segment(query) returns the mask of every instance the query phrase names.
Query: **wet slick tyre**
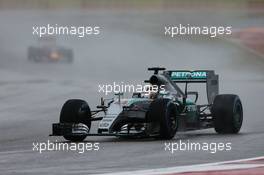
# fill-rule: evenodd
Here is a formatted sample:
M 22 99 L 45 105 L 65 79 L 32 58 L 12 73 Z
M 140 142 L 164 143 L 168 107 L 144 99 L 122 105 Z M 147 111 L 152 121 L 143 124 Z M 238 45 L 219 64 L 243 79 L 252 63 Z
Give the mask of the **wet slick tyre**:
M 243 119 L 243 111 L 242 104 L 240 99 L 237 95 L 229 94 L 225 94 L 221 95 L 217 95 L 214 100 L 212 108 L 212 114 L 214 122 L 215 131 L 218 133 L 223 134 L 234 134 L 239 132 L 242 125 Z
M 155 100 L 150 104 L 149 113 L 148 113 L 151 118 L 151 120 L 155 122 L 159 122 L 160 127 L 159 134 L 156 138 L 159 139 L 164 139 L 164 140 L 168 139 L 172 139 L 175 135 L 178 128 L 178 123 L 176 115 L 176 107 L 174 103 L 170 100 L 161 98 L 162 99 L 157 99 Z
M 85 124 L 90 130 L 91 125 L 91 121 L 88 119 L 91 117 L 91 113 L 90 108 L 87 103 L 83 100 L 77 99 L 71 99 L 67 101 L 66 101 L 63 106 L 60 115 L 60 123 L 81 123 Z M 65 139 L 70 141 L 77 142 L 83 141 L 86 137 L 87 136 L 70 136 L 66 135 L 68 136 L 63 136 Z

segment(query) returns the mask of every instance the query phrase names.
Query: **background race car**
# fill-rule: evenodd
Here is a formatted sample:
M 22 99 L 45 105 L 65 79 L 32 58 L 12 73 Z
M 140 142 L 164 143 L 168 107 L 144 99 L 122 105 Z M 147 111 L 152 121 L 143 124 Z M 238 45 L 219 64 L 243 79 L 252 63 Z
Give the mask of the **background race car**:
M 51 36 L 46 36 L 38 39 L 38 41 L 37 46 L 30 46 L 28 49 L 28 60 L 38 62 L 64 62 L 71 63 L 73 60 L 73 50 L 62 46 L 58 46 L 56 42 L 56 38 Z

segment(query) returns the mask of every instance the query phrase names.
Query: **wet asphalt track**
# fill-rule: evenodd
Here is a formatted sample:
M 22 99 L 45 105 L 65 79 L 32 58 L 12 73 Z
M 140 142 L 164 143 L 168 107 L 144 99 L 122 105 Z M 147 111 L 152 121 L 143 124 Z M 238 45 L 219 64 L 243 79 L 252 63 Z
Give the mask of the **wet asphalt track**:
M 175 13 L 155 12 L 144 12 L 130 13 L 105 11 L 95 12 L 61 11 L 56 12 L 34 11 L 2 11 L 0 17 L 1 25 L 0 66 L 0 174 L 92 174 L 165 167 L 212 162 L 259 156 L 264 156 L 264 118 L 263 114 L 264 82 L 264 59 L 225 41 L 201 38 L 185 39 L 169 39 L 162 36 L 164 24 L 186 23 L 211 24 L 232 24 L 234 28 L 255 25 L 262 25 L 263 14 L 250 14 L 239 12 L 234 13 L 226 12 L 179 12 Z M 194 142 L 232 142 L 232 151 L 226 152 L 218 152 L 214 154 L 204 151 L 197 152 L 179 151 L 173 154 L 164 151 L 164 141 L 160 141 L 148 139 L 138 140 L 121 140 L 114 137 L 95 137 L 87 138 L 85 142 L 100 142 L 100 150 L 79 154 L 75 152 L 59 152 L 59 151 L 39 153 L 32 151 L 32 142 L 45 142 L 49 139 L 53 141 L 63 141 L 63 138 L 52 138 L 48 137 L 51 131 L 51 123 L 57 122 L 61 106 L 69 98 L 82 98 L 88 101 L 91 106 L 95 106 L 101 94 L 97 93 L 97 84 L 115 81 L 131 83 L 139 82 L 147 78 L 150 74 L 145 71 L 148 66 L 165 66 L 170 69 L 214 69 L 220 76 L 220 93 L 236 93 L 241 97 L 244 108 L 244 123 L 241 133 L 237 135 L 216 135 L 213 129 L 184 133 L 178 133 L 171 142 L 187 141 Z M 61 42 L 74 49 L 75 59 L 73 65 L 61 64 L 37 64 L 28 62 L 26 56 L 26 48 L 36 41 L 31 35 L 32 25 L 54 23 L 81 25 L 102 25 L 102 34 L 98 37 L 91 37 L 84 39 L 69 37 Z

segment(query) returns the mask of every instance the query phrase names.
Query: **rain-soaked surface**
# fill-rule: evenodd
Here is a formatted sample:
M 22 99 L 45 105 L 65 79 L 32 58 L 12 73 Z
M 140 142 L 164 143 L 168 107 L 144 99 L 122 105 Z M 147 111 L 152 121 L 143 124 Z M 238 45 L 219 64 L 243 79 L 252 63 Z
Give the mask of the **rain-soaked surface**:
M 0 37 L 1 41 L 0 50 L 0 150 L 0 169 L 2 174 L 88 174 L 112 172 L 195 164 L 245 158 L 262 155 L 264 151 L 264 119 L 263 115 L 264 81 L 264 58 L 246 49 L 224 39 L 203 37 L 171 38 L 164 36 L 164 25 L 188 24 L 211 25 L 231 25 L 234 30 L 246 27 L 254 26 L 263 27 L 264 13 L 248 11 L 232 10 L 227 11 L 170 10 L 124 10 L 120 11 L 102 9 L 96 10 L 61 9 L 57 10 L 13 10 L 0 10 Z M 100 151 L 87 151 L 82 154 L 71 151 L 48 151 L 41 153 L 32 150 L 32 142 L 63 141 L 63 138 L 47 136 L 51 133 L 51 124 L 58 121 L 59 113 L 62 105 L 68 98 L 81 98 L 87 100 L 91 107 L 96 106 L 102 94 L 98 93 L 98 84 L 115 82 L 138 83 L 148 78 L 150 74 L 146 69 L 152 66 L 161 66 L 171 69 L 185 69 L 189 70 L 202 69 L 215 70 L 220 76 L 220 93 L 237 93 L 242 101 L 244 109 L 244 122 L 240 135 L 216 135 L 213 129 L 176 134 L 175 138 L 169 142 L 187 141 L 196 142 L 232 142 L 232 151 L 211 153 L 207 151 L 179 151 L 172 154 L 164 150 L 164 141 L 144 139 L 134 140 L 124 140 L 113 137 L 95 137 L 87 138 L 85 142 L 100 142 Z M 28 61 L 27 54 L 28 47 L 36 44 L 36 36 L 32 36 L 32 26 L 45 25 L 49 23 L 68 25 L 92 25 L 101 27 L 100 35 L 81 38 L 70 36 L 58 37 L 58 43 L 74 50 L 74 60 L 72 64 L 62 63 L 36 63 Z M 96 122 L 91 130 L 96 131 Z

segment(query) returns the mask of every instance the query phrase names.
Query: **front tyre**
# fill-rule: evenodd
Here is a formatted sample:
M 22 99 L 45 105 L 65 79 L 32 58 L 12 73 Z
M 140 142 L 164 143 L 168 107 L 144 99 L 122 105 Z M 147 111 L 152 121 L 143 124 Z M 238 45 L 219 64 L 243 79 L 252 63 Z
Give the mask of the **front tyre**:
M 174 103 L 170 100 L 161 98 L 162 99 L 157 99 L 151 103 L 148 114 L 152 121 L 157 122 L 159 122 L 160 127 L 158 139 L 172 139 L 175 135 L 177 131 L 178 127 L 178 120 L 176 116 L 176 107 Z
M 72 99 L 67 101 L 66 101 L 62 108 L 60 115 L 60 123 L 80 123 L 85 124 L 90 130 L 91 125 L 91 121 L 89 120 L 91 116 L 91 112 L 90 108 L 87 103 L 83 100 L 77 99 Z M 87 137 L 82 135 L 78 136 L 68 135 L 66 136 L 67 135 L 63 136 L 66 140 L 77 142 L 78 142 L 82 141 Z
M 237 95 L 229 94 L 225 94 L 221 95 L 217 95 L 214 100 L 213 105 L 211 110 L 214 122 L 215 131 L 218 133 L 223 134 L 235 134 L 239 132 L 241 128 L 243 120 L 243 109 L 242 104 L 240 99 Z
M 33 47 L 29 47 L 27 52 L 27 56 L 29 61 L 34 61 L 35 59 L 36 54 L 37 50 L 37 49 Z

